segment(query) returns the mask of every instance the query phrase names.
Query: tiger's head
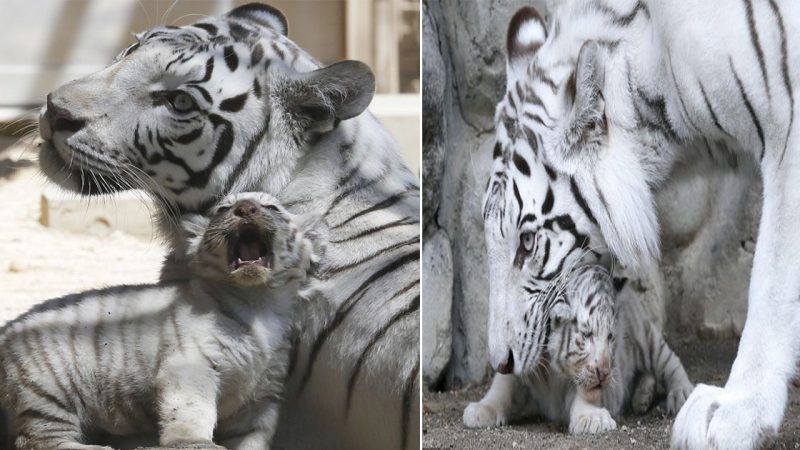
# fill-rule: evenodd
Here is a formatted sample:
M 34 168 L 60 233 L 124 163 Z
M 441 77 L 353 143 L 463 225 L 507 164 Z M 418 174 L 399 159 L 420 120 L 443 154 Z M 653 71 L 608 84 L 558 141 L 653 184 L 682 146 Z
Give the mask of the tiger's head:
M 616 147 L 630 145 L 625 126 L 614 122 L 607 113 L 603 86 L 609 47 L 590 41 L 584 44 L 577 55 L 570 53 L 573 40 L 548 39 L 548 34 L 557 35 L 555 22 L 549 33 L 542 18 L 533 8 L 523 7 L 510 20 L 507 38 L 506 92 L 495 111 L 496 140 L 491 171 L 484 198 L 483 211 L 490 283 L 488 339 L 490 364 L 502 373 L 531 371 L 538 365 L 548 332 L 549 312 L 573 269 L 583 264 L 607 260 L 611 254 L 632 271 L 648 266 L 658 256 L 658 229 L 652 196 L 643 165 L 634 152 Z
M 285 210 L 275 198 L 268 194 L 250 192 L 228 195 L 212 207 L 207 215 L 188 214 L 184 216 L 182 225 L 188 244 L 188 254 L 193 273 L 199 278 L 220 281 L 239 287 L 267 286 L 272 287 L 283 286 L 292 281 L 301 281 L 305 279 L 312 260 L 316 260 L 323 247 L 322 227 L 316 217 L 297 217 Z
M 136 35 L 136 42 L 120 53 L 106 69 L 71 82 L 50 93 L 40 115 L 40 166 L 46 175 L 61 186 L 84 195 L 101 194 L 138 187 L 187 211 L 201 211 L 227 192 L 253 190 L 277 192 L 287 184 L 299 159 L 307 148 L 342 122 L 364 112 L 374 93 L 374 76 L 365 64 L 347 60 L 320 69 L 320 64 L 286 37 L 287 25 L 283 14 L 266 5 L 247 4 L 221 16 L 205 18 L 191 25 L 158 27 Z M 250 161 L 258 161 L 258 171 L 247 175 L 263 184 L 254 190 L 242 179 Z
M 553 309 L 550 315 L 552 323 L 550 335 L 547 341 L 547 354 L 550 367 L 572 379 L 585 398 L 597 401 L 602 390 L 608 386 L 612 378 L 617 322 L 613 281 L 608 271 L 601 266 L 589 265 L 575 270 L 567 284 L 563 299 Z

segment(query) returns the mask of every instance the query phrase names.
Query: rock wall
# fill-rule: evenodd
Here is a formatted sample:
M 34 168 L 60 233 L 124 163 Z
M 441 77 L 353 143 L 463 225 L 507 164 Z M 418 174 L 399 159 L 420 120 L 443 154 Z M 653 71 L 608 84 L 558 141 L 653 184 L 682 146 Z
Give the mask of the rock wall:
M 533 4 L 546 15 L 544 1 L 485 0 L 480 2 L 423 0 L 423 324 L 423 377 L 429 388 L 442 389 L 483 382 L 489 374 L 486 351 L 486 333 L 488 285 L 480 205 L 491 159 L 494 108 L 505 87 L 505 33 L 509 19 L 520 6 Z M 746 298 L 760 206 L 760 187 L 753 171 L 743 168 L 734 174 L 708 165 L 678 164 L 657 197 L 662 228 L 663 259 L 661 266 L 638 289 L 663 312 L 669 336 L 679 332 L 709 336 L 740 334 L 746 311 Z

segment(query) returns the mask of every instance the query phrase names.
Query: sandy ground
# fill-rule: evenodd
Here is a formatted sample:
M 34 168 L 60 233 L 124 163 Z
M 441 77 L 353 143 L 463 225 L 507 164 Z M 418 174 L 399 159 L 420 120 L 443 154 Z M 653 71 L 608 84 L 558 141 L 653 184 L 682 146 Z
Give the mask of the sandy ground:
M 469 402 L 479 400 L 487 386 L 443 393 L 426 393 L 424 403 L 423 428 L 423 448 L 480 449 L 623 449 L 668 449 L 672 417 L 666 416 L 662 407 L 657 407 L 644 416 L 633 416 L 617 419 L 618 430 L 597 435 L 572 437 L 567 434 L 564 427 L 531 419 L 499 429 L 471 430 L 464 428 L 461 421 L 463 410 Z M 735 357 L 737 340 L 704 341 L 686 340 L 682 342 L 674 342 L 673 348 L 681 358 L 692 381 L 718 385 L 724 384 L 730 365 Z M 794 390 L 790 396 L 790 403 L 779 438 L 767 447 L 778 449 L 800 449 L 800 392 Z
M 40 301 L 70 293 L 121 284 L 151 283 L 156 282 L 165 250 L 159 242 L 145 240 L 99 225 L 91 228 L 83 234 L 48 228 L 40 224 L 40 199 L 47 182 L 38 172 L 35 150 L 16 143 L 16 138 L 0 137 L 0 249 L 0 325 L 15 317 Z

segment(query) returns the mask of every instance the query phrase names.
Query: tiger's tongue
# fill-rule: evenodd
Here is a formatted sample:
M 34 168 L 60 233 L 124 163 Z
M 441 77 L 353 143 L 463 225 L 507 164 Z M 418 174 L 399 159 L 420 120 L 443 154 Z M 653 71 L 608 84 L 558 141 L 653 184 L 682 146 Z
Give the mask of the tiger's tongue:
M 255 261 L 260 259 L 260 251 L 258 242 L 239 242 L 238 246 L 238 250 L 239 258 L 243 261 Z

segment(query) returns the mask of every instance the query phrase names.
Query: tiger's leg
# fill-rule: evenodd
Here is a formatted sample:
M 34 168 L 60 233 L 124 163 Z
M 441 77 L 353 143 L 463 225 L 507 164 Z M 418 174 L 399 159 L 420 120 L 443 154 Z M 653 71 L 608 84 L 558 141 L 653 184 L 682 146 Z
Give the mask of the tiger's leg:
M 276 401 L 271 401 L 253 410 L 249 413 L 250 419 L 249 421 L 237 414 L 236 422 L 229 429 L 219 431 L 219 438 L 221 445 L 230 450 L 262 450 L 269 447 L 275 432 L 278 420 L 279 412 L 279 403 Z
M 644 349 L 652 349 L 652 353 L 649 357 L 651 366 L 650 370 L 654 375 L 659 386 L 663 386 L 667 393 L 667 400 L 666 409 L 668 414 L 673 415 L 681 408 L 694 388 L 679 358 L 671 349 L 660 331 L 649 323 L 645 323 L 645 332 L 648 342 L 642 344 Z
M 513 412 L 514 406 L 514 399 L 522 384 L 520 380 L 513 374 L 506 375 L 496 374 L 493 379 L 489 390 L 483 398 L 478 402 L 473 402 L 468 405 L 463 414 L 463 422 L 466 427 L 471 428 L 485 428 L 506 425 Z
M 189 444 L 204 444 L 213 445 L 213 433 L 217 419 L 217 376 L 213 369 L 204 363 L 205 359 L 200 356 L 194 358 L 179 354 L 165 360 L 156 376 L 156 380 L 159 422 L 159 441 L 161 446 L 175 446 Z
M 763 443 L 766 438 L 777 433 L 782 421 L 788 396 L 788 384 L 795 375 L 800 336 L 797 330 L 800 325 L 800 277 L 795 273 L 800 265 L 800 241 L 797 237 L 797 225 L 800 221 L 800 190 L 795 188 L 800 176 L 800 145 L 791 145 L 800 143 L 800 127 L 795 126 L 795 139 L 791 140 L 782 164 L 778 165 L 777 157 L 769 153 L 762 163 L 764 191 L 762 213 L 751 278 L 747 318 L 730 376 L 724 388 L 698 384 L 677 416 L 673 429 L 672 444 L 673 448 L 687 448 L 752 449 Z
M 643 373 L 638 377 L 631 399 L 631 408 L 636 415 L 643 415 L 647 413 L 652 405 L 656 394 L 656 379 L 651 373 Z
M 83 444 L 84 435 L 77 424 L 77 416 L 74 421 L 62 421 L 62 414 L 33 417 L 30 409 L 22 412 L 15 420 L 16 436 L 14 444 L 15 448 L 22 449 L 86 450 L 114 450 L 110 447 Z

